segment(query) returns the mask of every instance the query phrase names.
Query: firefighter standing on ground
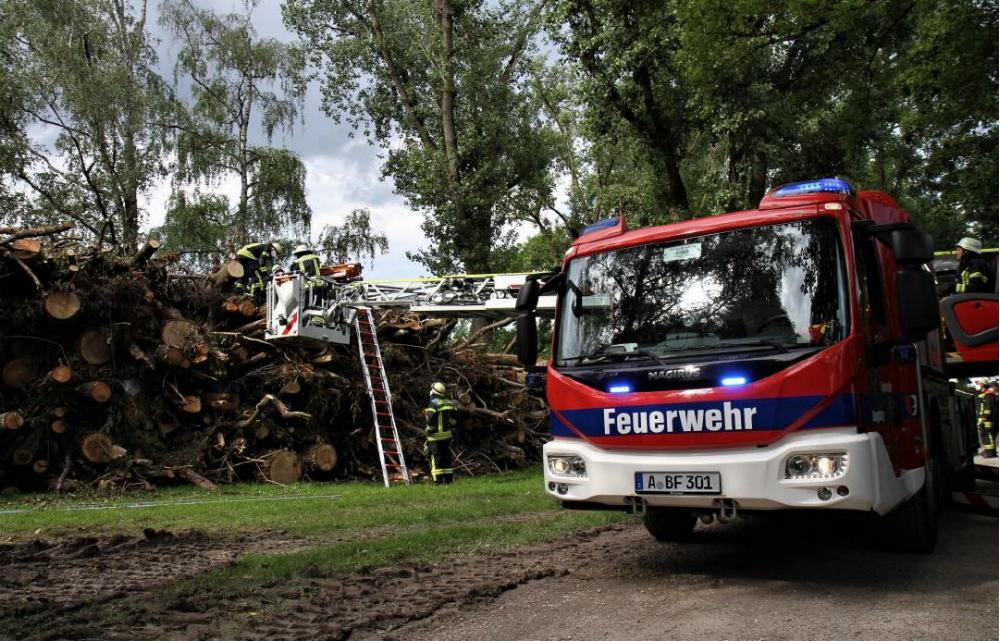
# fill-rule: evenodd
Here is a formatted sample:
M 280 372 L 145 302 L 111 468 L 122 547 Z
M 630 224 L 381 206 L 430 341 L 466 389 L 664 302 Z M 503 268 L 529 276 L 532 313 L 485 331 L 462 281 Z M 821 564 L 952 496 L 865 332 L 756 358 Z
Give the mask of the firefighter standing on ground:
M 266 281 L 269 276 L 272 267 L 282 248 L 279 243 L 273 242 L 271 243 L 251 243 L 240 248 L 237 252 L 236 257 L 244 269 L 244 288 L 253 298 L 256 304 L 263 302 Z
M 997 383 L 979 383 L 980 388 L 977 397 L 979 410 L 977 425 L 980 442 L 982 446 L 982 455 L 987 458 L 993 458 L 997 456 L 996 444 L 997 432 L 997 425 L 996 421 L 998 409 Z
M 452 431 L 457 422 L 454 417 L 455 407 L 452 401 L 446 397 L 446 386 L 440 382 L 435 382 L 431 387 L 429 404 L 425 410 L 426 424 L 425 432 L 427 441 L 425 450 L 430 460 L 432 478 L 435 484 L 451 484 L 453 477 L 451 445 Z
M 982 257 L 982 243 L 975 238 L 967 237 L 961 239 L 956 245 L 959 262 L 957 270 L 957 278 L 954 288 L 954 294 L 971 293 L 990 293 L 993 280 L 990 266 L 988 261 Z

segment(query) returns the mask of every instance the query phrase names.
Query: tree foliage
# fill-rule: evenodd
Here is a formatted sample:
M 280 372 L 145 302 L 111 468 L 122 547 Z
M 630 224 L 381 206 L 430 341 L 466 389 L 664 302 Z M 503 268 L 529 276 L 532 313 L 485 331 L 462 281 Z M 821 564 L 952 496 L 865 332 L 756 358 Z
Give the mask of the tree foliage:
M 357 209 L 349 213 L 342 225 L 326 225 L 320 233 L 319 251 L 324 260 L 337 263 L 352 261 L 367 261 L 372 264 L 376 256 L 384 254 L 388 251 L 389 245 L 387 237 L 373 229 L 370 209 Z
M 164 159 L 170 137 L 160 123 L 170 119 L 175 105 L 168 87 L 155 72 L 156 55 L 146 30 L 146 2 L 121 0 L 0 0 L 0 38 L 0 167 L 7 196 L 15 183 L 26 190 L 30 199 L 19 207 L 19 216 L 25 223 L 65 216 L 76 221 L 84 232 L 127 251 L 135 248 L 144 213 L 140 211 L 140 195 L 165 173 Z
M 285 21 L 307 45 L 315 62 L 321 67 L 325 111 L 336 120 L 343 118 L 363 129 L 368 139 L 386 152 L 385 174 L 393 178 L 397 190 L 425 215 L 423 230 L 433 244 L 413 257 L 435 272 L 490 270 L 512 239 L 508 223 L 552 196 L 548 166 L 552 153 L 549 132 L 539 121 L 537 104 L 526 86 L 527 59 L 546 11 L 548 2 L 459 0 L 289 0 L 284 5 Z
M 195 221 L 207 205 L 210 209 L 219 204 L 217 197 L 204 204 L 201 199 L 175 196 L 164 230 L 171 245 L 185 250 L 208 241 L 202 233 L 211 228 L 222 233 L 212 240 L 218 249 L 231 248 L 258 238 L 308 235 L 311 216 L 305 193 L 305 168 L 300 159 L 288 150 L 254 144 L 255 126 L 268 143 L 278 130 L 290 130 L 299 117 L 306 84 L 304 59 L 297 48 L 270 38 L 258 38 L 251 24 L 256 1 L 246 0 L 240 13 L 220 14 L 195 7 L 189 0 L 162 0 L 161 21 L 181 42 L 174 73 L 189 84 L 193 102 L 178 127 L 177 160 L 174 177 L 177 190 L 192 184 L 211 185 L 232 176 L 239 180 L 238 196 L 225 217 L 226 226 L 201 226 Z M 199 235 L 183 236 L 183 230 L 199 230 Z
M 592 132 L 613 132 L 624 125 L 638 143 L 631 147 L 656 179 L 655 201 L 674 216 L 702 215 L 755 206 L 768 188 L 786 182 L 825 175 L 843 175 L 859 187 L 889 190 L 946 246 L 958 236 L 973 232 L 995 240 L 997 213 L 997 5 L 990 0 L 893 0 L 827 3 L 798 0 L 777 4 L 763 0 L 677 0 L 669 2 L 617 0 L 561 0 L 551 31 L 568 63 L 582 71 L 581 90 Z M 629 173 L 641 187 L 644 172 Z M 639 207 L 640 218 L 660 217 Z

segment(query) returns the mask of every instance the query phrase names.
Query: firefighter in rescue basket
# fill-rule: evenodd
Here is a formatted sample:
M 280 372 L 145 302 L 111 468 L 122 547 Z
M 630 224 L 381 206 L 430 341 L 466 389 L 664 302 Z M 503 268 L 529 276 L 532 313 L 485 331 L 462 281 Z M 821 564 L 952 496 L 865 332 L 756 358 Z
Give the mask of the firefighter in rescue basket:
M 451 484 L 453 477 L 451 443 L 452 431 L 457 422 L 454 417 L 455 407 L 452 401 L 446 397 L 447 390 L 445 385 L 441 382 L 435 382 L 431 387 L 428 407 L 424 410 L 426 419 L 426 440 L 425 454 L 429 457 L 432 479 L 435 484 Z

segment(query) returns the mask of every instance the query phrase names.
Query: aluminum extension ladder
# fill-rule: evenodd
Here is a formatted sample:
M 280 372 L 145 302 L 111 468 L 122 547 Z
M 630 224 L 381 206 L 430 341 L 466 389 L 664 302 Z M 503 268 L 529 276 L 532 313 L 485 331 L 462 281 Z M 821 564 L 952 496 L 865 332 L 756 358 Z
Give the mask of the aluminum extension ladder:
M 358 340 L 358 348 L 367 390 L 371 403 L 376 440 L 384 483 L 387 488 L 393 482 L 410 483 L 410 476 L 405 461 L 392 407 L 392 400 L 378 341 L 376 327 L 371 308 L 358 306 L 354 324 Z

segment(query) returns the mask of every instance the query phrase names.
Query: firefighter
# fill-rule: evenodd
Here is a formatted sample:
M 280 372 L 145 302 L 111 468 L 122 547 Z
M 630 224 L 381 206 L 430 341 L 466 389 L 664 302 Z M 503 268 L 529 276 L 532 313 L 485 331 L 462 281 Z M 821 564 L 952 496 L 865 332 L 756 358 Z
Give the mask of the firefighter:
M 265 289 L 265 284 L 275 260 L 282 251 L 281 245 L 276 242 L 269 243 L 251 243 L 240 248 L 237 252 L 236 256 L 244 270 L 243 290 L 252 296 L 255 303 L 259 305 L 263 300 Z
M 427 441 L 424 453 L 429 456 L 432 479 L 435 484 L 451 484 L 453 477 L 452 458 L 451 446 L 452 430 L 456 423 L 454 416 L 455 407 L 452 401 L 446 397 L 447 390 L 443 382 L 436 382 L 431 386 L 429 404 L 425 410 L 426 424 L 425 432 Z
M 302 273 L 309 307 L 323 307 L 326 284 L 322 277 L 320 257 L 305 244 L 300 244 L 295 247 L 289 269 L 290 273 Z M 310 318 L 310 324 L 320 326 L 326 326 L 325 317 L 316 315 Z
M 987 260 L 982 257 L 982 246 L 979 240 L 969 237 L 964 237 L 956 245 L 958 261 L 957 278 L 954 288 L 954 294 L 971 293 L 991 293 L 993 280 L 990 266 Z
M 997 454 L 996 444 L 997 432 L 996 416 L 998 410 L 997 383 L 980 383 L 976 383 L 980 390 L 977 396 L 979 409 L 977 425 L 981 446 L 981 454 L 986 458 L 995 458 Z
M 312 286 L 323 286 L 324 282 L 321 277 L 321 262 L 319 256 L 306 245 L 300 244 L 295 247 L 289 271 L 292 273 L 302 273 L 306 280 L 307 285 Z

